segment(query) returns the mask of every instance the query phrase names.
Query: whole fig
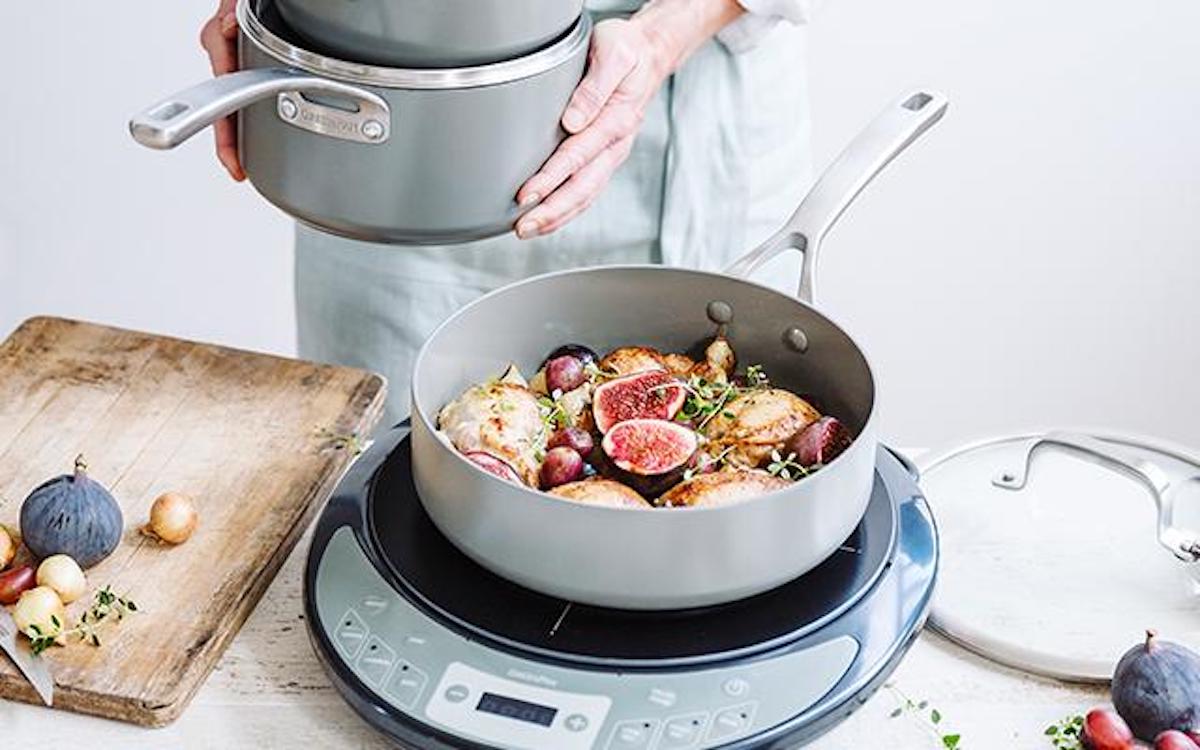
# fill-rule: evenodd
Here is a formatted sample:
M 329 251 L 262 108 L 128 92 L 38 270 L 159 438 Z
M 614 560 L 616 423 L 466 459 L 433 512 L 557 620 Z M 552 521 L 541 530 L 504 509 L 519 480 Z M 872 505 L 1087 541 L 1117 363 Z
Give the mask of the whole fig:
M 1200 656 L 1183 646 L 1158 640 L 1154 631 L 1149 629 L 1145 642 L 1130 649 L 1119 661 L 1112 678 L 1112 698 L 1115 708 L 1139 739 L 1151 742 L 1164 730 L 1175 729 L 1187 733 L 1200 729 Z
M 76 459 L 74 473 L 53 478 L 34 489 L 22 504 L 20 515 L 21 532 L 25 545 L 39 559 L 58 554 L 70 555 L 82 568 L 91 567 L 109 555 L 119 543 L 123 529 L 123 517 L 119 505 L 106 489 L 87 475 L 85 459 L 81 456 Z
M 1087 712 L 1081 732 L 1081 744 L 1087 750 L 1132 750 L 1134 739 L 1129 728 L 1117 713 L 1108 708 L 1097 708 Z

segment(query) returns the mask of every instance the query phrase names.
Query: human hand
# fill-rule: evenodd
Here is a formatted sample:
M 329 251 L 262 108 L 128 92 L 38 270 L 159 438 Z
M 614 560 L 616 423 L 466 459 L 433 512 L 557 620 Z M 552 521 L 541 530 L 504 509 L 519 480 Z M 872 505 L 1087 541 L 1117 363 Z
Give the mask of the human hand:
M 208 54 L 214 75 L 221 75 L 238 70 L 237 38 L 238 26 L 235 11 L 236 0 L 220 0 L 216 13 L 202 28 L 199 42 Z M 214 127 L 217 157 L 234 180 L 241 181 L 245 179 L 245 174 L 240 162 L 237 150 L 237 119 L 232 115 L 215 122 Z
M 517 195 L 519 205 L 526 207 L 539 203 L 519 220 L 516 227 L 518 236 L 527 239 L 555 231 L 588 208 L 605 187 L 616 170 L 628 156 L 641 125 L 646 107 L 671 71 L 657 56 L 655 48 L 643 25 L 636 18 L 612 19 L 597 24 L 594 30 L 587 72 L 570 100 L 562 118 L 562 125 L 569 135 L 537 173 L 522 186 Z

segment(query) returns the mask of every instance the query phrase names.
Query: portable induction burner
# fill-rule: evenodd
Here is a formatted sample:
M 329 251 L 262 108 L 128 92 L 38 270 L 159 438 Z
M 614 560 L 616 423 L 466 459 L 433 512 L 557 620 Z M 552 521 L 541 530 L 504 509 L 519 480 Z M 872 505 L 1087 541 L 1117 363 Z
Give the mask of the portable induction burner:
M 509 748 L 560 750 L 794 747 L 824 732 L 862 705 L 897 665 L 925 621 L 937 568 L 938 544 L 934 524 L 910 463 L 881 448 L 873 493 L 863 521 L 839 551 L 813 571 L 775 590 L 719 607 L 667 612 L 631 612 L 576 605 L 530 591 L 489 572 L 464 556 L 438 531 L 424 511 L 411 480 L 407 425 L 400 425 L 374 444 L 343 478 L 318 523 L 308 557 L 304 593 L 309 632 L 318 655 L 341 694 L 370 723 L 403 746 L 422 749 Z

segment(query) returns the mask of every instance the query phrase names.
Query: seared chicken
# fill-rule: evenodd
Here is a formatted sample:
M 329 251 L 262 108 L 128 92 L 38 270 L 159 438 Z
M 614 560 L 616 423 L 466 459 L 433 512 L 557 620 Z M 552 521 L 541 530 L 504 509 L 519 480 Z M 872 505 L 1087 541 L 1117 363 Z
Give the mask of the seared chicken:
M 548 494 L 585 504 L 615 507 L 646 507 L 647 503 L 637 492 L 622 483 L 607 479 L 592 478 L 558 486 L 550 490 Z
M 667 369 L 673 374 L 680 377 L 686 377 L 698 364 L 689 357 L 683 354 L 668 353 L 663 356 L 663 361 Z
M 563 409 L 571 426 L 590 431 L 594 427 L 593 414 L 591 408 L 593 394 L 596 386 L 589 382 L 585 382 L 573 390 L 563 394 L 559 398 L 558 403 Z
M 742 469 L 698 475 L 677 485 L 660 497 L 657 504 L 665 506 L 711 507 L 735 504 L 768 492 L 790 486 L 790 482 L 762 471 Z
M 821 417 L 820 413 L 803 399 L 788 391 L 775 388 L 767 388 L 743 393 L 729 400 L 704 428 L 704 435 L 710 441 L 708 452 L 713 455 L 725 453 L 727 463 L 747 467 L 758 467 L 776 450 L 780 450 L 789 437 Z
M 526 484 L 537 487 L 540 463 L 537 456 L 545 449 L 546 435 L 536 395 L 527 388 L 512 383 L 497 381 L 471 387 L 458 398 L 445 406 L 439 415 L 439 427 L 458 451 L 465 453 L 484 452 L 503 460 L 513 467 Z
M 641 347 L 632 346 L 617 348 L 603 357 L 598 364 L 601 370 L 619 375 L 627 375 L 650 370 L 659 370 L 668 369 L 664 361 L 664 357 L 658 350 L 648 347 Z
M 709 382 L 722 384 L 726 383 L 733 374 L 736 366 L 736 357 L 728 341 L 722 336 L 716 336 L 705 350 L 705 361 L 695 364 L 689 374 L 701 377 Z

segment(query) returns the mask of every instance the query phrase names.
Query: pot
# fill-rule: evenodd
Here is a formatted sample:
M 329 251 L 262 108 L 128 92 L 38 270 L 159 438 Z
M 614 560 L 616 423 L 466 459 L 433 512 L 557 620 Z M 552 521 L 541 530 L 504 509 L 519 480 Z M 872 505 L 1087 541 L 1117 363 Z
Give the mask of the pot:
M 550 43 L 570 29 L 583 11 L 583 0 L 327 0 L 278 0 L 279 15 L 301 36 L 326 52 L 362 62 L 401 67 L 434 68 L 480 65 L 526 55 Z
M 380 243 L 436 244 L 470 241 L 509 232 L 519 214 L 514 198 L 520 185 L 540 167 L 565 136 L 558 121 L 583 73 L 591 30 L 591 18 L 583 14 L 565 37 L 532 55 L 488 66 L 432 70 L 375 67 L 328 58 L 300 47 L 284 35 L 273 0 L 238 0 L 241 71 L 211 79 L 157 103 L 132 119 L 129 129 L 137 142 L 155 149 L 171 149 L 222 117 L 238 112 L 240 158 L 251 183 L 269 201 L 307 225 L 354 239 Z
M 631 609 L 676 609 L 724 603 L 771 589 L 807 572 L 835 552 L 858 524 L 869 500 L 877 456 L 875 375 L 853 337 L 813 305 L 815 263 L 823 236 L 875 173 L 943 116 L 947 103 L 941 95 L 919 92 L 890 105 L 832 164 L 781 230 L 722 274 L 658 266 L 597 267 L 538 276 L 494 291 L 455 313 L 434 332 L 416 357 L 413 380 L 413 475 L 420 499 L 436 526 L 465 554 L 498 574 L 537 591 L 585 604 Z M 724 331 L 741 362 L 762 364 L 774 383 L 792 391 L 816 394 L 826 409 L 849 427 L 856 437 L 848 449 L 825 467 L 785 488 L 734 505 L 670 509 L 601 507 L 572 503 L 493 476 L 466 460 L 436 433 L 438 411 L 469 385 L 514 363 L 531 373 L 550 350 L 566 342 L 581 342 L 600 350 L 636 343 L 685 352 L 731 309 L 733 314 Z M 799 300 L 746 279 L 765 262 L 791 248 L 804 252 Z

